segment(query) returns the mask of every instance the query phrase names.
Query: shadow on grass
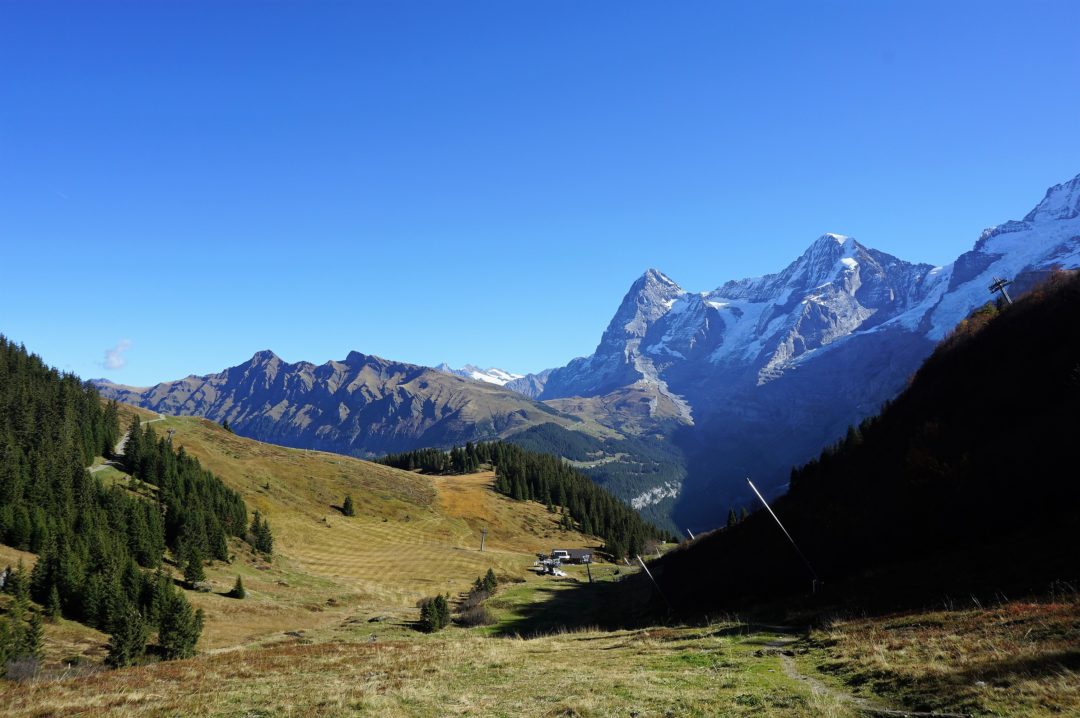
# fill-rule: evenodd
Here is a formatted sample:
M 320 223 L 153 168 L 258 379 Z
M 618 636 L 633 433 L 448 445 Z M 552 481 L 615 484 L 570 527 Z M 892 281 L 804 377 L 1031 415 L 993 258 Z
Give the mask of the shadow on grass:
M 1080 650 L 1065 650 L 1038 656 L 1010 658 L 949 673 L 951 679 L 966 684 L 982 681 L 992 684 L 1009 684 L 1013 680 L 1020 677 L 1037 678 L 1053 675 L 1064 675 L 1068 672 L 1080 672 Z
M 495 628 L 494 635 L 530 637 L 591 629 L 612 630 L 664 623 L 664 611 L 657 612 L 649 594 L 655 590 L 634 574 L 615 581 L 564 583 L 538 589 L 534 601 L 516 608 L 514 616 Z

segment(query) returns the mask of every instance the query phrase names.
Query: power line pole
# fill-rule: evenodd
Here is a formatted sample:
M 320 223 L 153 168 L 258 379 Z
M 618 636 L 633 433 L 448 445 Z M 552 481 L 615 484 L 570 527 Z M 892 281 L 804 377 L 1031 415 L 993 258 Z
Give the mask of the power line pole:
M 484 552 L 484 546 L 486 538 L 488 531 L 486 527 L 481 529 L 481 537 L 480 552 Z
M 672 611 L 672 606 L 665 595 L 657 582 L 640 556 L 639 554 L 636 558 L 643 569 L 648 576 L 667 605 L 669 612 Z
M 989 286 L 989 290 L 992 294 L 999 292 L 1004 298 L 1009 305 L 1014 304 L 1006 289 L 1007 286 L 1012 284 L 1012 281 L 1011 281 L 993 276 L 994 282 Z
M 749 478 L 746 479 L 754 492 L 764 505 L 767 510 L 794 548 L 808 569 L 812 576 L 812 592 L 816 593 L 816 586 L 819 581 L 818 576 L 807 558 L 799 548 L 790 534 L 773 511 L 763 496 Z

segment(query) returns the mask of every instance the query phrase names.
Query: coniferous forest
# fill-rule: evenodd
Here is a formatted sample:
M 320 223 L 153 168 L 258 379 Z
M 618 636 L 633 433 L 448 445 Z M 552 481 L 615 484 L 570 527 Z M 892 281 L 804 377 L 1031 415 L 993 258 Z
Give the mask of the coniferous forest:
M 389 455 L 379 459 L 379 463 L 405 470 L 418 470 L 425 473 L 454 475 L 474 472 L 484 465 L 493 465 L 496 471 L 495 490 L 516 500 L 534 500 L 546 504 L 551 511 L 563 511 L 563 527 L 604 538 L 606 551 L 616 559 L 636 556 L 642 552 L 648 539 L 675 540 L 672 536 L 644 520 L 636 511 L 556 456 L 531 451 L 506 442 L 483 442 L 449 449 L 426 449 Z
M 129 492 L 117 484 L 108 488 L 86 469 L 96 455 L 110 456 L 121 435 L 115 402 L 104 406 L 96 392 L 73 375 L 57 372 L 22 347 L 0 335 L 0 542 L 40 555 L 28 577 L 17 568 L 5 572 L 4 590 L 15 595 L 16 603 L 0 632 L 8 640 L 0 650 L 6 659 L 32 657 L 25 622 L 39 620 L 40 614 L 29 609 L 27 598 L 31 598 L 52 614 L 61 614 L 112 634 L 109 663 L 122 666 L 137 659 L 144 652 L 150 626 L 158 631 L 157 651 L 166 659 L 193 655 L 203 621 L 162 567 L 166 548 L 180 565 L 194 557 L 228 560 L 227 537 L 245 535 L 247 510 L 242 500 L 195 460 L 134 419 L 123 457 L 127 469 L 140 481 L 152 486 L 156 500 Z

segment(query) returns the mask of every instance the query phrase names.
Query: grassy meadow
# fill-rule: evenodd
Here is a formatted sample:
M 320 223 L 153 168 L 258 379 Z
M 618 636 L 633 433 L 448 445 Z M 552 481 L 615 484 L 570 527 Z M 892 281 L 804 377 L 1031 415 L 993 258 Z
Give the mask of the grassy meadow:
M 534 575 L 530 568 L 536 553 L 558 546 L 597 546 L 597 540 L 558 528 L 558 517 L 536 502 L 514 502 L 493 492 L 491 472 L 461 477 L 425 477 L 333 454 L 277 447 L 238 437 L 205 420 L 171 417 L 154 423 L 155 431 L 175 430 L 174 439 L 271 521 L 276 554 L 269 562 L 234 540 L 232 563 L 213 563 L 207 571 L 212 593 L 186 592 L 207 618 L 197 658 L 106 671 L 101 665 L 108 636 L 68 620 L 46 625 L 45 667 L 34 680 L 0 683 L 0 715 L 16 717 L 87 716 L 226 716 L 240 718 L 303 716 L 624 716 L 642 718 L 681 716 L 861 716 L 902 709 L 982 716 L 1059 716 L 1080 714 L 1080 604 L 1074 592 L 1047 602 L 1020 602 L 881 617 L 844 617 L 822 622 L 813 630 L 758 626 L 728 616 L 703 624 L 609 630 L 612 602 L 643 603 L 632 591 L 653 590 L 645 582 L 618 582 L 635 568 L 600 562 L 590 568 L 569 566 L 567 578 Z M 455 625 L 433 636 L 416 631 L 417 599 L 442 592 L 455 598 L 491 566 L 502 582 L 487 604 L 495 624 L 468 628 Z M 149 491 L 114 466 L 97 474 L 144 496 Z M 35 556 L 0 545 L 0 564 L 33 563 Z M 249 596 L 241 601 L 225 595 L 240 574 Z M 358 515 L 346 518 L 337 507 L 351 493 Z M 479 552 L 480 529 L 488 528 L 485 551 Z

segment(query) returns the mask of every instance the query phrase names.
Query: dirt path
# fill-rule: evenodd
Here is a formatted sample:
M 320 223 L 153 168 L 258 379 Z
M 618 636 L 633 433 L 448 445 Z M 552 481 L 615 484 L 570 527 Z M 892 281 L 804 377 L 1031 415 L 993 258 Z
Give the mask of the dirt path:
M 860 711 L 880 714 L 884 709 L 871 703 L 865 699 L 849 693 L 841 689 L 828 685 L 817 678 L 800 672 L 788 649 L 799 641 L 798 637 L 784 637 L 767 643 L 765 647 L 780 657 L 783 670 L 788 677 L 800 683 L 807 685 L 813 692 L 825 695 L 838 702 L 850 705 Z
M 916 712 L 889 709 L 874 703 L 865 698 L 854 695 L 840 688 L 829 685 L 815 677 L 801 672 L 788 649 L 799 641 L 798 637 L 784 637 L 767 643 L 766 648 L 778 655 L 785 673 L 791 679 L 806 685 L 814 692 L 825 695 L 838 702 L 846 704 L 866 715 L 893 718 L 971 718 L 965 714 L 955 714 Z
M 123 455 L 125 446 L 129 436 L 129 432 L 125 432 L 114 448 L 114 456 L 118 456 Z M 109 466 L 117 466 L 118 462 L 111 460 L 105 462 L 88 468 L 89 473 L 95 473 Z M 158 418 L 142 422 L 144 425 L 154 423 L 165 419 L 164 415 L 159 413 Z

